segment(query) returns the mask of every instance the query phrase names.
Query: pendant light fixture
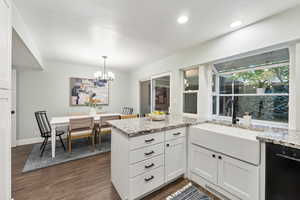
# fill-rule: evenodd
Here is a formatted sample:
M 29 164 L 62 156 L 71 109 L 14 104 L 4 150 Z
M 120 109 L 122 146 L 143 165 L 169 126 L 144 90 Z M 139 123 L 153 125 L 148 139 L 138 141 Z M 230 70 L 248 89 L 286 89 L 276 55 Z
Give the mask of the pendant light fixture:
M 109 81 L 113 81 L 115 79 L 115 75 L 110 71 L 107 71 L 106 66 L 106 62 L 107 56 L 102 56 L 103 60 L 104 60 L 103 71 L 96 71 L 98 72 L 94 73 L 94 77 L 99 81 L 107 82 Z

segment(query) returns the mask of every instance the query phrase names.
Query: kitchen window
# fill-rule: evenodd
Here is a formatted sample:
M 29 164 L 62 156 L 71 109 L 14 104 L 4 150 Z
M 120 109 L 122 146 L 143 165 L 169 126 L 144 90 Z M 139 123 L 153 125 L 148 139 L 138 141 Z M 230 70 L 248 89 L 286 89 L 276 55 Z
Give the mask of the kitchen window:
M 288 107 L 289 101 L 289 49 L 280 49 L 282 50 L 273 51 L 258 55 L 226 62 L 215 64 L 213 66 L 214 73 L 212 79 L 212 113 L 215 118 L 219 117 L 224 118 L 232 116 L 232 100 L 236 100 L 237 113 L 237 117 L 243 117 L 244 113 L 249 113 L 252 115 L 252 119 L 273 122 L 288 123 L 288 115 L 289 111 Z
M 191 69 L 183 70 L 183 113 L 188 114 L 192 114 L 196 115 L 198 112 L 198 101 L 199 81 L 199 69 L 197 68 L 193 68 Z

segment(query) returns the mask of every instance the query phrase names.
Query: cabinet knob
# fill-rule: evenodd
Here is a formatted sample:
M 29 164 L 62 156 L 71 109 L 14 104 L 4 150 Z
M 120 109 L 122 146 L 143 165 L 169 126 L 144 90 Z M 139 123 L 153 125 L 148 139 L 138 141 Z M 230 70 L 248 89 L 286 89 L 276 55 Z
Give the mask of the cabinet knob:
M 171 144 L 166 144 L 167 147 L 171 146 L 169 145 Z
M 211 156 L 214 158 L 217 156 L 214 154 Z
M 217 157 L 221 160 L 222 158 L 222 156 Z

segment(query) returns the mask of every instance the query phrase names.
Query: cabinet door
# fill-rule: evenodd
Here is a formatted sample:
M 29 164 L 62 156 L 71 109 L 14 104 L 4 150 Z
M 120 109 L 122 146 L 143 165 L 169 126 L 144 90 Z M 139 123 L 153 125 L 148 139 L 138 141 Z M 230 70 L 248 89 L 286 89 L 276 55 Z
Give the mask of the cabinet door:
M 10 199 L 11 183 L 11 156 L 10 141 L 11 137 L 10 128 L 10 108 L 9 91 L 5 90 L 0 90 L 0 128 L 1 132 L 0 147 L 0 161 L 1 165 L 0 170 L 0 199 Z
M 259 167 L 225 156 L 218 157 L 219 163 L 219 173 L 218 184 L 223 188 L 229 192 L 244 200 L 259 200 Z
M 0 52 L 0 89 L 8 89 L 10 88 L 11 66 L 11 35 L 10 16 L 10 10 L 8 6 L 9 5 L 6 1 L 2 0 L 0 0 Z
M 178 139 L 165 142 L 165 181 L 167 182 L 185 173 L 186 169 L 185 142 L 185 138 L 178 138 Z
M 217 155 L 213 152 L 199 146 L 192 144 L 191 149 L 190 166 L 191 164 L 191 172 L 196 174 L 204 178 L 212 183 L 217 184 L 218 172 L 218 162 Z

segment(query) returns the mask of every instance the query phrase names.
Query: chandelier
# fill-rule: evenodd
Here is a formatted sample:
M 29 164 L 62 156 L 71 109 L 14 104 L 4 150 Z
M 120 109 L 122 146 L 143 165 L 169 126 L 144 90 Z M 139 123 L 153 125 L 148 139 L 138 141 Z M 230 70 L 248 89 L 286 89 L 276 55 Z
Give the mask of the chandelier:
M 106 66 L 106 62 L 107 56 L 102 56 L 103 60 L 104 60 L 103 71 L 96 71 L 98 72 L 94 73 L 94 77 L 99 81 L 107 82 L 109 81 L 113 81 L 115 78 L 114 72 L 113 74 L 111 71 L 107 71 Z

